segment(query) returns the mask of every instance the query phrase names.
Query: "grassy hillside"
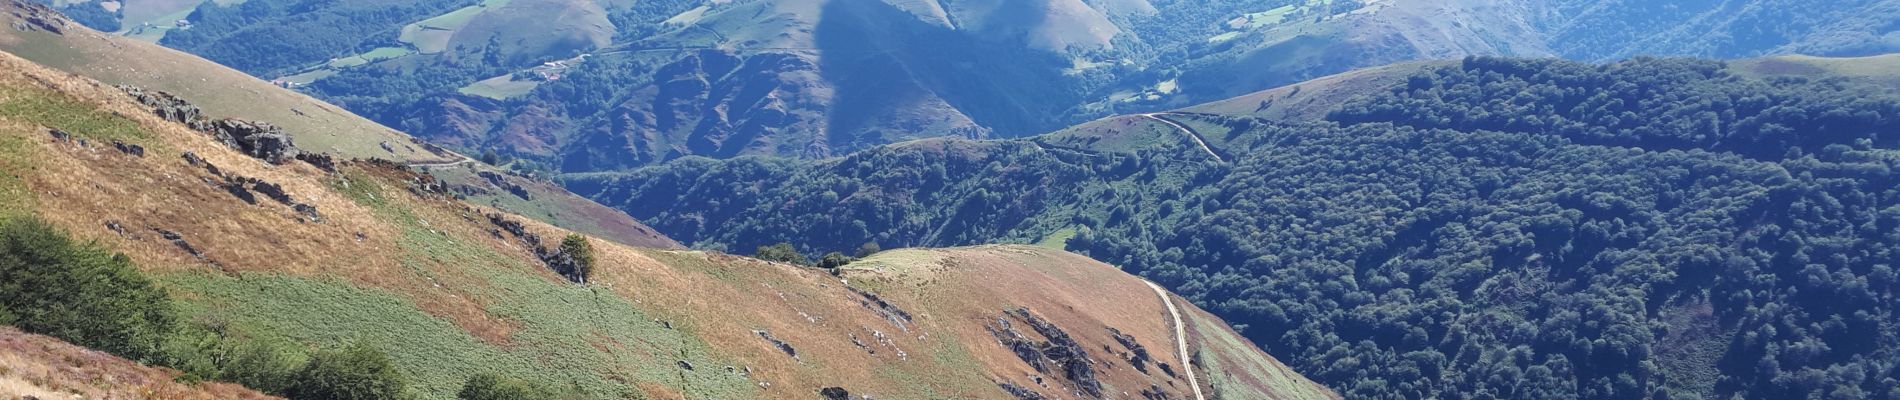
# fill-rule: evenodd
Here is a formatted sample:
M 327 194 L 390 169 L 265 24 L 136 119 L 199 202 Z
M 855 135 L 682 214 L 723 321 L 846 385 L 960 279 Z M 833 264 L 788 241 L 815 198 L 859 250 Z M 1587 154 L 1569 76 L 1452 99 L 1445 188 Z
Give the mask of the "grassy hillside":
M 239 71 L 174 50 L 94 31 L 70 22 L 46 9 L 14 2 L 0 5 L 0 17 L 10 25 L 33 17 L 47 21 L 53 29 L 0 29 L 0 50 L 64 71 L 87 76 L 109 84 L 129 84 L 173 93 L 191 100 L 208 114 L 275 121 L 293 135 L 305 148 L 358 158 L 380 158 L 401 161 L 444 161 L 449 156 L 430 153 L 398 132 L 307 96 L 284 90 Z
M 1359 95 L 1370 93 L 1394 86 L 1422 69 L 1449 64 L 1449 61 L 1403 63 L 1360 69 L 1203 104 L 1181 109 L 1187 112 L 1237 116 L 1250 116 L 1273 120 L 1311 121 L 1325 118 L 1327 113 Z
M 1851 74 L 1885 68 L 1886 58 L 1803 60 L 1790 76 L 1784 61 L 1723 62 L 1650 58 L 1600 65 L 1549 60 L 1473 59 L 1357 72 L 1182 112 L 1112 118 L 1025 140 L 979 141 L 945 139 L 905 142 L 838 158 L 811 161 L 690 159 L 626 173 L 567 176 L 569 187 L 631 212 L 696 247 L 743 249 L 784 240 L 810 253 L 847 251 L 869 241 L 885 246 L 940 246 L 1002 242 L 1055 244 L 1137 271 L 1234 323 L 1246 337 L 1350 398 L 1517 397 L 1537 398 L 1890 396 L 1895 393 L 1894 328 L 1887 320 L 1900 287 L 1889 261 L 1900 244 L 1893 232 L 1899 196 L 1893 178 L 1900 104 L 1884 81 Z M 1308 90 L 1347 96 L 1301 97 Z
M 433 146 L 334 106 L 199 58 L 163 47 L 85 29 L 41 7 L 12 1 L 0 5 L 0 19 L 33 29 L 0 29 L 0 50 L 59 70 L 116 85 L 130 85 L 171 93 L 187 101 L 210 117 L 234 117 L 271 122 L 282 127 L 302 149 L 332 154 L 340 158 L 386 159 L 421 166 L 452 167 L 461 173 L 442 174 L 472 201 L 499 207 L 632 245 L 675 248 L 677 244 L 618 211 L 594 203 L 548 183 L 518 176 Z M 494 181 L 477 176 L 481 170 L 497 175 Z M 26 22 L 31 20 L 45 21 L 43 26 Z M 521 188 L 521 194 L 512 193 L 508 188 Z
M 1847 78 L 1857 81 L 1870 82 L 1889 88 L 1900 88 L 1900 55 L 1883 55 L 1857 58 L 1833 58 L 1802 56 L 1787 56 L 1740 60 L 1731 63 L 1738 72 L 1758 77 L 1793 76 L 1824 79 L 1829 78 Z
M 157 346 L 140 348 L 138 358 L 208 376 L 251 382 L 260 378 L 236 375 L 215 352 L 268 346 L 282 363 L 366 351 L 386 358 L 408 395 L 450 399 L 472 375 L 485 373 L 530 380 L 594 398 L 811 398 L 827 387 L 883 398 L 1010 398 L 1004 384 L 1050 396 L 1082 391 L 1120 398 L 1144 391 L 1180 398 L 1191 392 L 1185 373 L 1208 376 L 1200 389 L 1233 397 L 1337 398 L 1226 331 L 1223 323 L 1172 297 L 1158 297 L 1140 280 L 1108 265 L 1056 250 L 1009 246 L 885 251 L 836 272 L 706 252 L 638 248 L 592 239 L 594 273 L 580 284 L 554 271 L 556 241 L 572 232 L 455 198 L 431 176 L 387 161 L 343 162 L 332 171 L 301 161 L 274 164 L 246 155 L 184 125 L 162 120 L 115 88 L 0 54 L 0 191 L 5 219 L 37 218 L 109 262 L 136 267 L 121 279 L 150 281 L 167 300 L 138 302 L 170 317 Z M 1167 350 L 1177 341 L 1166 301 L 1183 308 L 1188 358 Z M 0 319 L 58 316 L 0 301 Z M 36 353 L 0 347 L 0 355 L 50 362 Z M 1233 376 L 1236 365 L 1258 373 Z M 134 390 L 106 382 L 108 392 Z

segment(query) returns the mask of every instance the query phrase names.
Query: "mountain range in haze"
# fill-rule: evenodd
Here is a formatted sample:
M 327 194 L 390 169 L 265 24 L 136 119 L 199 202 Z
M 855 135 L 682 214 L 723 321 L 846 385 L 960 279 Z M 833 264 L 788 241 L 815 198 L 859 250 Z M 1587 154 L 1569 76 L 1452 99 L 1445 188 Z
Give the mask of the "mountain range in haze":
M 262 77 L 277 79 L 387 125 L 470 154 L 488 151 L 532 161 L 532 167 L 566 173 L 622 170 L 688 156 L 778 155 L 818 159 L 898 141 L 937 136 L 976 138 L 1021 137 L 1113 114 L 1155 111 L 1213 101 L 1354 69 L 1403 61 L 1495 55 L 1604 60 L 1642 54 L 1734 58 L 1789 53 L 1834 56 L 1878 55 L 1900 45 L 1890 34 L 1900 6 L 1890 1 L 1691 1 L 1635 2 L 1591 0 L 1429 1 L 1153 1 L 1149 0 L 919 1 L 876 0 L 628 1 L 556 0 L 415 3 L 360 0 L 321 2 L 277 0 L 232 3 L 179 1 L 132 3 L 92 24 L 150 39 Z M 62 10 L 100 8 L 107 3 L 61 1 Z

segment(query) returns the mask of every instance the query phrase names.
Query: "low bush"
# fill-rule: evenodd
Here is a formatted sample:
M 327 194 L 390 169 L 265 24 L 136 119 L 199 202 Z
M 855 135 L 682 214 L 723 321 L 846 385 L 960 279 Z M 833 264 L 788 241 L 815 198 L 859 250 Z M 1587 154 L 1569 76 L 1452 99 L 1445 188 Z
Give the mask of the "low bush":
M 137 271 L 125 255 L 108 251 L 95 244 L 77 242 L 45 221 L 30 216 L 0 221 L 0 324 L 14 325 L 25 331 L 56 337 L 72 343 L 147 362 L 158 357 L 161 343 L 176 325 L 175 312 L 166 293 Z
M 290 399 L 375 400 L 402 398 L 405 385 L 403 378 L 386 355 L 380 351 L 364 345 L 357 345 L 338 350 L 320 351 L 313 355 L 305 366 L 295 374 L 284 394 Z

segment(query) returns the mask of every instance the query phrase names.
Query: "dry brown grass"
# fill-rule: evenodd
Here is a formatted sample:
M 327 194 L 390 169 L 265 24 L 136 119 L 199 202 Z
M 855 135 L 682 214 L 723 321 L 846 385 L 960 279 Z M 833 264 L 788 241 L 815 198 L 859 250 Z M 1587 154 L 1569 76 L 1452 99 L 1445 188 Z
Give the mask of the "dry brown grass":
M 930 319 L 958 337 L 990 373 L 1024 387 L 1036 387 L 1024 378 L 1037 374 L 1005 347 L 998 345 L 984 326 L 1007 309 L 1024 308 L 1064 329 L 1097 359 L 1107 362 L 1097 366 L 1098 378 L 1108 385 L 1131 394 L 1152 384 L 1168 389 L 1175 397 L 1192 396 L 1184 378 L 1170 384 L 1168 376 L 1151 367 L 1152 374 L 1144 374 L 1104 351 L 1104 347 L 1122 349 L 1107 329 L 1112 327 L 1132 336 L 1149 350 L 1154 360 L 1178 367 L 1183 364 L 1172 352 L 1173 335 L 1164 305 L 1145 284 L 1111 266 L 1069 253 L 1021 246 L 984 246 L 945 250 L 903 250 L 897 254 L 878 256 L 916 257 L 901 252 L 931 252 L 951 263 L 946 267 L 929 274 L 885 274 L 878 270 L 854 271 L 851 278 L 893 286 L 885 291 L 898 299 L 913 298 L 931 311 Z
M 78 347 L 50 337 L 24 333 L 10 327 L 0 326 L 0 398 L 79 399 L 164 399 L 168 400 L 221 399 L 268 399 L 275 398 L 233 384 L 209 382 L 203 383 L 182 383 L 174 380 L 180 373 L 167 369 L 145 366 L 101 352 Z
M 153 137 L 134 141 L 149 148 L 145 158 L 123 154 L 104 143 L 81 144 L 54 140 L 43 127 L 0 117 L 0 130 L 35 142 L 37 168 L 23 178 L 39 203 L 37 214 L 79 235 L 127 253 L 142 267 L 152 271 L 213 270 L 225 273 L 274 272 L 310 277 L 333 277 L 408 295 L 424 310 L 459 324 L 483 339 L 504 343 L 508 326 L 490 317 L 465 293 L 443 289 L 407 270 L 400 262 L 402 229 L 330 187 L 335 178 L 307 164 L 272 165 L 217 144 L 203 134 L 154 117 L 113 88 L 70 75 L 53 72 L 8 55 L 0 54 L 0 84 L 65 95 L 136 122 Z M 195 153 L 225 172 L 280 184 L 297 201 L 316 206 L 324 219 L 320 224 L 304 221 L 288 206 L 260 197 L 255 205 L 245 203 L 219 187 L 205 182 L 214 176 L 183 161 L 183 152 Z M 156 228 L 176 232 L 205 255 L 202 261 L 160 236 Z M 402 187 L 386 189 L 390 201 L 411 202 Z M 106 228 L 106 221 L 115 221 L 128 232 L 123 236 Z M 399 182 L 394 170 L 379 177 Z M 447 219 L 440 212 L 424 216 Z M 460 286 L 477 292 L 481 287 Z
M 112 84 L 128 84 L 173 93 L 202 108 L 212 118 L 231 117 L 270 122 L 283 127 L 304 149 L 334 154 L 342 158 L 376 158 L 410 162 L 439 163 L 464 159 L 457 154 L 438 155 L 413 142 L 409 136 L 330 104 L 180 51 L 120 36 L 92 31 L 74 23 L 66 22 L 63 34 L 0 28 L 0 50 L 40 64 Z M 636 246 L 678 248 L 682 246 L 621 212 L 570 193 L 556 184 L 515 179 L 532 193 L 533 200 L 519 200 L 520 212 Z M 12 1 L 0 1 L 0 26 L 12 27 L 16 13 L 33 14 L 32 7 L 23 8 Z M 480 185 L 484 181 L 471 174 L 457 175 L 458 183 Z M 486 165 L 477 167 L 487 170 L 500 170 Z

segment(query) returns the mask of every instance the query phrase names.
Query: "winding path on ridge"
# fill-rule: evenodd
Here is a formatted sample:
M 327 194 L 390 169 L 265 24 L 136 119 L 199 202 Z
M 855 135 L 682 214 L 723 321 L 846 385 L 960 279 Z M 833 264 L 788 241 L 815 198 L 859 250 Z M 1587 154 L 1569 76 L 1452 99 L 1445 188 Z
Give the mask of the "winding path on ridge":
M 1204 150 L 1208 154 L 1219 162 L 1226 162 L 1223 158 L 1214 151 L 1205 141 L 1198 132 L 1182 124 L 1161 116 L 1162 113 L 1148 113 L 1146 114 L 1139 114 L 1143 117 L 1155 120 L 1173 127 L 1185 134 Z
M 1184 324 L 1179 313 L 1167 291 L 1153 281 L 1142 280 L 1155 291 L 1166 307 L 1172 319 L 1177 352 L 1178 356 L 1194 394 L 1195 400 L 1205 400 L 1198 382 L 1197 376 L 1189 356 Z

